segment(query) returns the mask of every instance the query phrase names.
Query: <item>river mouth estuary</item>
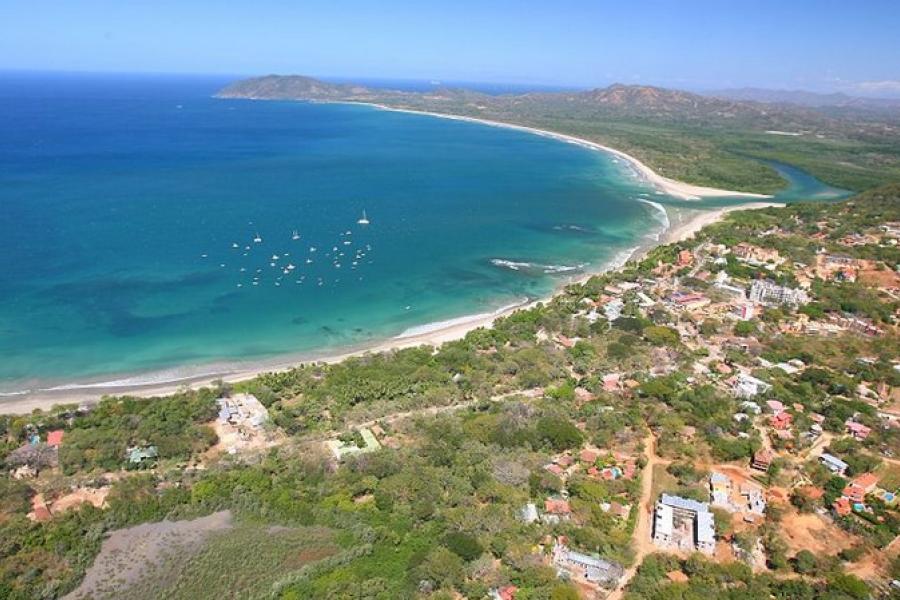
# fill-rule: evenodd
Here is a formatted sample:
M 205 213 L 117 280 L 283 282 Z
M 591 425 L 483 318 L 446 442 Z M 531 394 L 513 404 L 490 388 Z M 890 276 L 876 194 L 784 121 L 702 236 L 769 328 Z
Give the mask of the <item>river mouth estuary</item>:
M 9 396 L 50 391 L 119 389 L 240 371 L 254 364 L 337 353 L 397 337 L 404 338 L 548 295 L 563 282 L 621 263 L 637 249 L 656 243 L 671 223 L 672 210 L 704 209 L 743 201 L 726 197 L 691 203 L 665 195 L 639 177 L 626 159 L 518 130 L 350 105 L 212 99 L 222 79 L 28 75 L 7 75 L 0 79 L 0 203 L 4 267 L 0 273 L 0 393 Z M 841 198 L 843 194 L 783 165 L 792 186 L 774 201 Z

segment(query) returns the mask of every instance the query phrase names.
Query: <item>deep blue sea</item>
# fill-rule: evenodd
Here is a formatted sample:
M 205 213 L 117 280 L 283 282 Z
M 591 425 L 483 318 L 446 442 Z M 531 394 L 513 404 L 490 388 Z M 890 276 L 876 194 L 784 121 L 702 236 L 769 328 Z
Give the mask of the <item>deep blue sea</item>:
M 0 393 L 74 382 L 110 380 L 136 374 L 165 379 L 222 368 L 223 364 L 344 349 L 394 336 L 422 325 L 487 311 L 548 293 L 567 277 L 598 269 L 657 235 L 666 219 L 660 208 L 640 199 L 673 203 L 636 178 L 627 164 L 603 153 L 524 132 L 360 106 L 218 100 L 210 96 L 228 81 L 222 78 L 0 73 L 0 290 Z M 802 194 L 820 193 L 822 185 L 814 181 Z M 357 223 L 365 210 L 369 225 Z

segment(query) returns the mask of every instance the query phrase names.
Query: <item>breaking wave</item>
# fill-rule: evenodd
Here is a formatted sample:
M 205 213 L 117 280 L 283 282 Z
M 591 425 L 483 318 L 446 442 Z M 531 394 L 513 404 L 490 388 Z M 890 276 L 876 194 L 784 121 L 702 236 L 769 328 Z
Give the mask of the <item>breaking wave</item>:
M 661 226 L 660 230 L 650 235 L 650 237 L 658 242 L 661 236 L 672 226 L 667 212 L 664 206 L 659 203 L 643 198 L 636 198 L 637 201 L 651 206 L 654 210 L 652 216 Z
M 495 266 L 521 272 L 523 271 L 530 272 L 548 274 L 560 274 L 580 271 L 588 265 L 584 263 L 577 265 L 549 265 L 527 262 L 515 261 L 504 259 L 494 258 L 490 262 Z

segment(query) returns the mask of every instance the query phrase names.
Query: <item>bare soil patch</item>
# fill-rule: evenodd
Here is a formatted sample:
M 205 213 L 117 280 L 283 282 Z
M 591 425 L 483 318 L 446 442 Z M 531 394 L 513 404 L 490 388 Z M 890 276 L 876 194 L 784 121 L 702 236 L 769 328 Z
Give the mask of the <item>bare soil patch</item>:
M 790 511 L 785 513 L 781 523 L 781 533 L 790 550 L 790 554 L 794 554 L 799 551 L 805 549 L 810 551 L 817 555 L 833 555 L 843 549 L 853 546 L 857 540 L 850 534 L 842 530 L 819 515 L 814 513 L 808 514 L 799 513 L 795 511 Z

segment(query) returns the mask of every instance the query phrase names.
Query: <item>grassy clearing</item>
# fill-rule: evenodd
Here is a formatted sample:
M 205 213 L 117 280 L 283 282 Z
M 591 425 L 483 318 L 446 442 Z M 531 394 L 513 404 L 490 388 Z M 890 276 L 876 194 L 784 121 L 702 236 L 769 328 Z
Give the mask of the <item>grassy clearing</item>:
M 277 580 L 307 565 L 331 556 L 339 551 L 330 530 L 322 528 L 293 528 L 252 525 L 240 525 L 228 531 L 214 533 L 198 551 L 191 553 L 175 553 L 168 556 L 137 583 L 121 595 L 135 600 L 160 598 L 162 593 L 170 600 L 194 600 L 198 598 L 264 598 Z

